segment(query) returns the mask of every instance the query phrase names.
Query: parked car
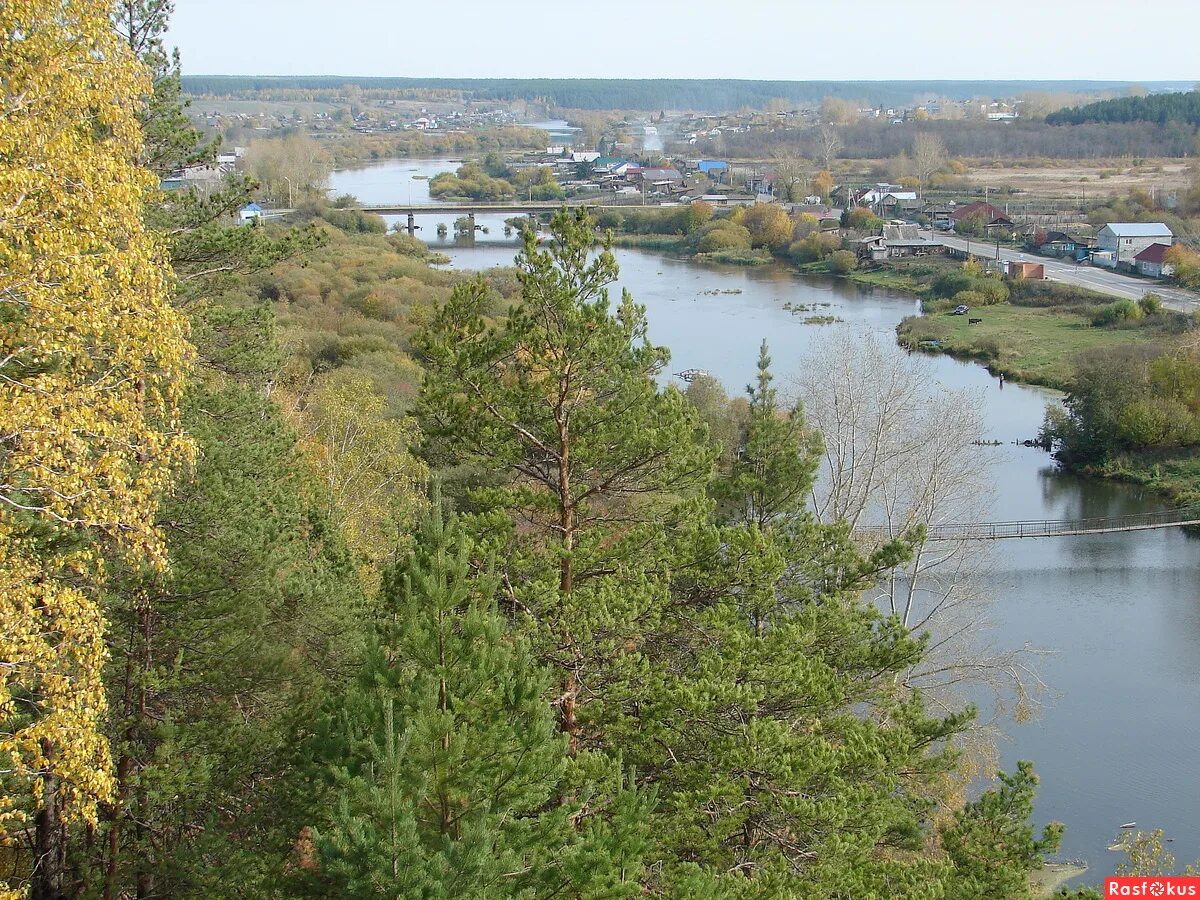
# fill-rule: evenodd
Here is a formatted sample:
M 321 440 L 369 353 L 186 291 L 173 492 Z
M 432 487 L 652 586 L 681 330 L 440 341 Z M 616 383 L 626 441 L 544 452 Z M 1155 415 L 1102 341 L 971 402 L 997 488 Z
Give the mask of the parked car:
M 955 315 L 966 315 L 969 311 L 969 307 L 965 305 L 958 305 L 953 309 L 952 314 Z

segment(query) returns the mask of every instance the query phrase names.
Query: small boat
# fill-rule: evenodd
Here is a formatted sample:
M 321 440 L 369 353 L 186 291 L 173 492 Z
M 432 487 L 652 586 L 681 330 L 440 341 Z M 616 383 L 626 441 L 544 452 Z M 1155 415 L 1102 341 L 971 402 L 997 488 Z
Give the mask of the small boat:
M 1121 829 L 1131 829 L 1137 826 L 1136 821 L 1131 821 L 1120 826 Z

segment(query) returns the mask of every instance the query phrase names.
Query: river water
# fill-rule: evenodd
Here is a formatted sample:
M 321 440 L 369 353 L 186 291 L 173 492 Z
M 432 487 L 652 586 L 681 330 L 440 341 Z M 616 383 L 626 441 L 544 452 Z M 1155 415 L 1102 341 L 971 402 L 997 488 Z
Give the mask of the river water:
M 1010 770 L 1018 759 L 1033 759 L 1041 780 L 1035 820 L 1067 823 L 1061 856 L 1088 860 L 1091 881 L 1110 871 L 1119 858 L 1106 850 L 1123 822 L 1165 829 L 1181 865 L 1200 857 L 1200 754 L 1200 542 L 1177 529 L 1151 531 L 994 542 L 989 563 L 993 644 L 1014 649 L 1030 645 L 1050 651 L 1036 662 L 1038 673 L 1056 695 L 1031 723 L 1006 723 L 1001 764 Z M 827 304 L 816 311 L 838 317 L 858 332 L 891 336 L 899 319 L 920 309 L 911 296 L 830 279 L 800 277 L 781 267 L 741 268 L 710 267 L 643 251 L 619 249 L 620 283 L 647 309 L 651 339 L 672 349 L 671 371 L 701 367 L 720 379 L 734 395 L 753 378 L 760 341 L 768 339 L 779 385 L 784 388 L 803 354 L 830 326 L 806 324 L 783 304 Z M 984 393 L 987 436 L 1004 444 L 992 450 L 996 485 L 989 520 L 1070 519 L 1152 511 L 1163 504 L 1133 487 L 1058 474 L 1046 453 L 1010 443 L 1034 435 L 1053 392 L 1009 383 L 1002 389 L 983 367 L 934 356 L 929 368 L 947 389 L 974 388 Z M 402 161 L 334 175 L 335 190 L 355 192 L 363 202 L 394 202 L 397 182 L 417 161 Z M 496 230 L 469 248 L 431 240 L 460 269 L 478 270 L 511 263 L 517 247 Z

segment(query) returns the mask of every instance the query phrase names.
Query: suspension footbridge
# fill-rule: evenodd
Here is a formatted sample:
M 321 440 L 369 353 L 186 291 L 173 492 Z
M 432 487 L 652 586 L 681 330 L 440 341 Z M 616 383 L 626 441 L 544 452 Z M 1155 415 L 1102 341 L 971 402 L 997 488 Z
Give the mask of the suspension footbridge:
M 1032 520 L 962 524 L 940 524 L 927 526 L 927 541 L 994 540 L 998 539 L 1058 537 L 1119 532 L 1149 530 L 1200 524 L 1200 507 L 1188 507 L 1157 512 L 1105 517 L 1059 520 Z M 896 535 L 897 531 L 892 526 L 856 526 L 852 532 L 857 536 L 885 539 Z

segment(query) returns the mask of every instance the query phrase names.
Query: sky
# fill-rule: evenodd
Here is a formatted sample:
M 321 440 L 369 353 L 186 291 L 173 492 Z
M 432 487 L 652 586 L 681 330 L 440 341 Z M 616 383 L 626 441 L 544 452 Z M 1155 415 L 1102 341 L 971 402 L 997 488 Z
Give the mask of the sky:
M 437 77 L 518 77 L 723 78 L 808 80 L 1045 79 L 1152 81 L 1200 81 L 1200 57 L 1195 48 L 1200 26 L 1200 0 L 1157 0 L 1143 5 L 1132 0 L 1091 0 L 1087 3 L 1035 0 L 791 0 L 540 0 L 536 3 L 492 0 L 178 0 L 169 38 L 182 52 L 185 74 L 330 75 Z

